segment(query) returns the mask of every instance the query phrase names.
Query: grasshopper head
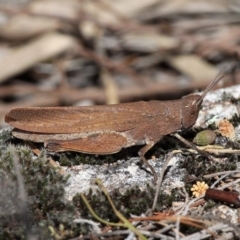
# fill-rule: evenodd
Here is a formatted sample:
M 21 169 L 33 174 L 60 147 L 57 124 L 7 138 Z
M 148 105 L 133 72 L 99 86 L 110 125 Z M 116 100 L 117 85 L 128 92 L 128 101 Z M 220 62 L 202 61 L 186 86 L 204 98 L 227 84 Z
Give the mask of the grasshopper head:
M 224 76 L 222 72 L 223 72 L 223 68 L 218 74 L 213 81 L 209 84 L 201 95 L 197 95 L 191 94 L 186 96 L 182 98 L 181 111 L 181 118 L 182 128 L 189 128 L 194 125 L 197 119 L 200 109 L 202 102 L 204 98 L 208 93 Z
M 202 102 L 202 100 L 201 95 L 191 94 L 182 98 L 181 109 L 181 120 L 182 128 L 188 128 L 192 127 L 195 123 L 197 119 L 200 109 Z

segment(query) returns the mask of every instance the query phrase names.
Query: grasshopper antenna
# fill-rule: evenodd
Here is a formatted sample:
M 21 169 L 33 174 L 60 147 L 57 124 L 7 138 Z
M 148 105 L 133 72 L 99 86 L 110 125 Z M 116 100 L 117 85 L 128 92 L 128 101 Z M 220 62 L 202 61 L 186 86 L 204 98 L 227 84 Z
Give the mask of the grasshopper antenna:
M 215 78 L 206 88 L 202 94 L 200 98 L 196 103 L 196 105 L 200 105 L 202 101 L 204 98 L 213 87 L 224 77 L 224 71 L 226 67 L 225 67 L 223 68 L 222 68 Z

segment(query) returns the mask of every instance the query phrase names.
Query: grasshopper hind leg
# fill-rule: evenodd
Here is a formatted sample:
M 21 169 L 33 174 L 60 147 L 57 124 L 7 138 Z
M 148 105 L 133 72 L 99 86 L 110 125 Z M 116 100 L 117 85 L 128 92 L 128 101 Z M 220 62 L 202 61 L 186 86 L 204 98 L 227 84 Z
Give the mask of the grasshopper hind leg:
M 68 140 L 56 140 L 50 139 L 45 142 L 45 145 L 49 151 L 57 152 L 70 151 L 80 152 L 84 153 L 93 154 L 98 154 L 102 155 L 115 153 L 118 152 L 127 145 L 127 139 L 123 136 L 120 134 L 113 132 L 108 132 L 106 133 L 93 133 L 85 137 Z

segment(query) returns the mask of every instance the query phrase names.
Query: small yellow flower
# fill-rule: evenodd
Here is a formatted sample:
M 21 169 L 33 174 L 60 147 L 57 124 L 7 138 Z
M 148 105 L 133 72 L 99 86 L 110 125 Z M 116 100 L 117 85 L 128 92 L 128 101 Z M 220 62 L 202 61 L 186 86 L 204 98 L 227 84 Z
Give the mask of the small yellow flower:
M 192 193 L 193 191 L 193 196 L 198 197 L 203 194 L 205 194 L 206 190 L 210 187 L 204 182 L 197 181 L 197 183 L 193 185 L 193 187 L 191 189 Z

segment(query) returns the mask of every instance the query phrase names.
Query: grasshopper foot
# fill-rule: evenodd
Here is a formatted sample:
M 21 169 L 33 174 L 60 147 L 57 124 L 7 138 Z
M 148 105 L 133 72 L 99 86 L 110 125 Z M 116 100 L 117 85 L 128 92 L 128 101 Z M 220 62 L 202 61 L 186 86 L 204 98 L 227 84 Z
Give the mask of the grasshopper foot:
M 156 173 L 154 169 L 149 163 L 144 156 L 147 151 L 152 148 L 155 143 L 152 141 L 148 141 L 146 145 L 144 147 L 140 149 L 138 153 L 141 159 L 147 167 L 149 167 L 153 175 L 153 183 L 155 186 L 158 178 Z

